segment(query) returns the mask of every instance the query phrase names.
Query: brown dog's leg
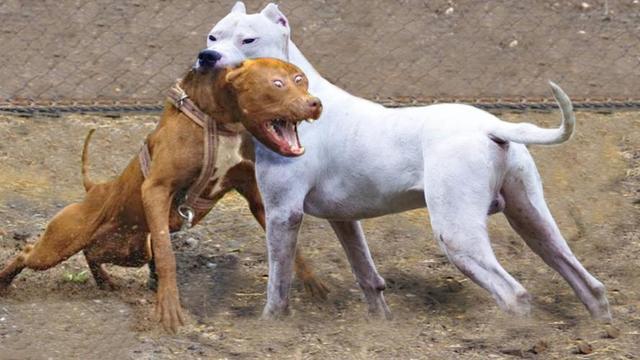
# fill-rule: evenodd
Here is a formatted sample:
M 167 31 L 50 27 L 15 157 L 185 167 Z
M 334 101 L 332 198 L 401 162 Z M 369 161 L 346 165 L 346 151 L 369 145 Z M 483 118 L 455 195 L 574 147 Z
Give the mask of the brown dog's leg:
M 91 272 L 98 287 L 103 290 L 115 290 L 117 287 L 112 281 L 108 274 L 104 269 L 102 264 L 92 257 L 90 251 L 85 250 L 84 253 L 87 262 Z
M 233 173 L 234 179 L 238 179 L 235 188 L 248 202 L 252 213 L 264 230 L 265 228 L 265 210 L 255 178 L 255 172 L 253 164 L 249 162 L 243 162 L 232 169 Z M 297 276 L 303 283 L 305 290 L 313 297 L 319 299 L 326 300 L 329 292 L 329 290 L 322 281 L 318 279 L 302 254 L 299 247 L 296 252 L 295 263 L 295 271 Z
M 170 185 L 149 177 L 142 185 L 142 198 L 146 217 L 151 236 L 153 255 L 158 277 L 158 283 L 156 312 L 165 330 L 175 333 L 179 326 L 184 325 L 176 277 L 176 262 L 170 241 L 169 220 L 171 201 L 171 190 Z
M 41 238 L 33 245 L 27 245 L 20 254 L 11 261 L 0 273 L 0 289 L 8 287 L 12 280 L 25 267 L 35 270 L 45 270 L 54 266 L 65 260 L 85 247 L 91 241 L 93 230 L 89 220 L 83 215 L 87 212 L 82 203 L 78 203 L 67 206 L 52 219 Z
M 11 260 L 0 273 L 0 293 L 4 293 L 13 280 L 25 267 L 24 263 L 25 255 L 31 251 L 33 247 L 32 245 L 26 245 L 22 252 Z
M 84 254 L 96 282 L 99 287 L 104 290 L 114 290 L 118 287 L 111 280 L 108 274 L 104 269 L 103 264 L 108 263 L 125 267 L 141 267 L 151 259 L 150 241 L 147 233 L 136 230 L 125 230 L 127 226 L 121 226 L 113 232 L 105 233 L 99 237 L 94 237 L 90 246 L 84 249 Z
M 297 248 L 295 258 L 294 268 L 296 275 L 302 282 L 306 291 L 313 297 L 318 299 L 327 300 L 330 291 L 326 285 L 319 279 L 317 277 L 302 254 L 300 248 Z
M 9 286 L 13 280 L 24 268 L 24 262 L 21 254 L 10 261 L 8 265 L 0 272 L 0 294 L 6 292 Z

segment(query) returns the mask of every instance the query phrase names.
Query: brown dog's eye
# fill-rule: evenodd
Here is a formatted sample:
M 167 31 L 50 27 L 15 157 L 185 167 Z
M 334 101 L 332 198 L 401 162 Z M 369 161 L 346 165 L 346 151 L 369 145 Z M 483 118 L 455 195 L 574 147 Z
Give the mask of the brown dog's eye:
M 280 88 L 284 87 L 284 82 L 280 80 L 273 80 L 273 83 L 276 87 Z
M 304 78 L 303 77 L 302 75 L 296 75 L 294 78 L 295 83 L 298 84 L 302 82 Z

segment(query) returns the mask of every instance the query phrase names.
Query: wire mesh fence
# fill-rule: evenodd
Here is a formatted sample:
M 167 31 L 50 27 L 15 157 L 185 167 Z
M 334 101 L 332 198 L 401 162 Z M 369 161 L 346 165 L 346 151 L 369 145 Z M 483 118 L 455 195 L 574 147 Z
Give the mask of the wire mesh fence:
M 331 81 L 357 95 L 374 99 L 400 101 L 436 98 L 494 99 L 547 97 L 548 92 L 546 81 L 551 79 L 562 85 L 573 98 L 640 99 L 640 0 L 535 1 L 415 0 L 356 0 L 318 1 L 284 0 L 279 5 L 290 21 L 294 40 L 317 69 Z M 232 0 L 141 1 L 5 0 L 0 5 L 0 99 L 16 101 L 35 100 L 135 101 L 141 99 L 160 100 L 164 92 L 193 62 L 213 24 L 226 14 L 233 4 Z M 259 11 L 267 2 L 246 1 L 249 12 Z

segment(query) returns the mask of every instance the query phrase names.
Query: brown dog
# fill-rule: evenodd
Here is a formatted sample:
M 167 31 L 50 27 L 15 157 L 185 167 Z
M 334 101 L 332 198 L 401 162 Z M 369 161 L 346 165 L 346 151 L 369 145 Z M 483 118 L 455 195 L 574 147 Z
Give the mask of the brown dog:
M 180 196 L 193 185 L 204 166 L 205 142 L 203 129 L 172 103 L 167 103 L 158 127 L 146 138 L 150 161 L 147 167 L 141 165 L 138 157 L 134 158 L 118 178 L 107 183 L 95 184 L 87 177 L 87 147 L 93 130 L 88 135 L 84 145 L 82 171 L 87 194 L 84 201 L 67 206 L 53 218 L 40 238 L 34 245 L 28 245 L 0 273 L 0 290 L 6 289 L 23 268 L 44 270 L 54 266 L 82 249 L 97 284 L 102 288 L 113 288 L 113 284 L 101 264 L 108 263 L 131 267 L 141 267 L 153 257 L 158 279 L 156 311 L 164 328 L 175 332 L 183 322 L 176 280 L 176 266 L 169 233 L 181 229 L 184 220 L 179 214 Z M 296 66 L 274 59 L 256 59 L 246 61 L 237 68 L 220 70 L 209 69 L 191 70 L 180 84 L 190 101 L 227 132 L 218 131 L 214 175 L 208 178 L 204 195 L 212 206 L 194 211 L 193 224 L 197 223 L 224 194 L 235 188 L 247 200 L 254 216 L 264 229 L 265 223 L 264 210 L 254 175 L 252 135 L 274 151 L 286 156 L 298 156 L 304 152 L 297 139 L 296 124 L 302 120 L 319 118 L 322 106 L 318 99 L 309 95 L 306 77 Z M 325 298 L 327 290 L 308 267 L 299 252 L 296 259 L 297 275 L 312 294 Z

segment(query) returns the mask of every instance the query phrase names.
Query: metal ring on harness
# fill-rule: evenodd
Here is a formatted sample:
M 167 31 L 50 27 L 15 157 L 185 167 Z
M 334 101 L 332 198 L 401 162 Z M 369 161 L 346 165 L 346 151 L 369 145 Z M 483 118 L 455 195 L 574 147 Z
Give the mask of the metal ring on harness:
M 185 93 L 183 93 L 180 98 L 176 101 L 177 103 L 178 108 L 180 108 L 184 105 L 184 101 L 188 98 L 188 95 Z
M 180 232 L 181 231 L 183 231 L 187 229 L 192 227 L 192 225 L 194 217 L 194 210 L 190 207 L 186 205 L 182 205 L 178 206 L 177 210 L 179 215 L 183 220 L 181 228 Z

